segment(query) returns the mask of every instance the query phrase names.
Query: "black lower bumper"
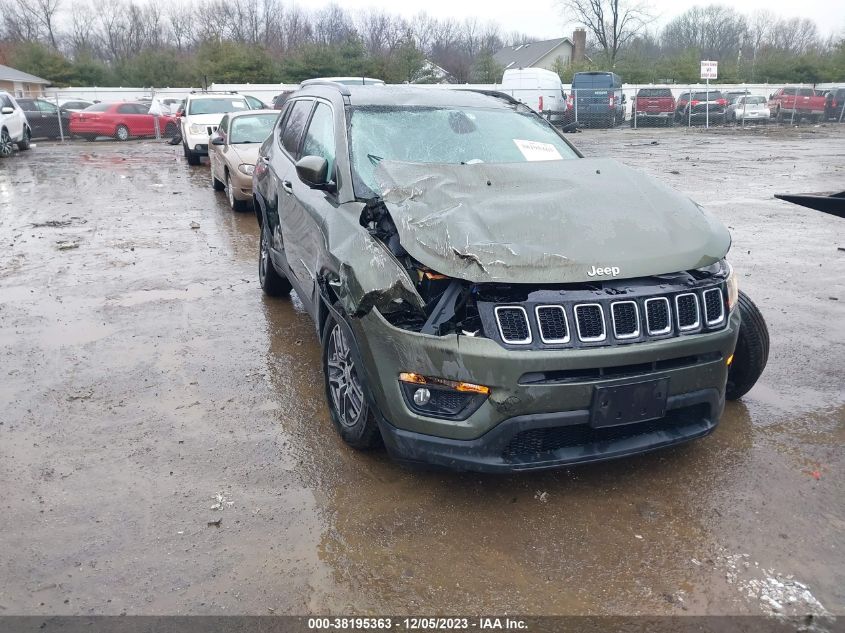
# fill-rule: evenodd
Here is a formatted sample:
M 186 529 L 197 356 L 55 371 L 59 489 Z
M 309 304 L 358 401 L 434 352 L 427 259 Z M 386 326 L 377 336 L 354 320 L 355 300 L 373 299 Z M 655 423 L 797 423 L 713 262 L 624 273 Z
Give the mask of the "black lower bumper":
M 574 464 L 608 460 L 645 452 L 681 443 L 707 435 L 715 429 L 724 407 L 724 394 L 714 388 L 672 396 L 668 400 L 666 417 L 656 420 L 606 428 L 593 428 L 589 423 L 590 411 L 582 410 L 519 416 L 504 421 L 480 437 L 473 440 L 456 440 L 421 434 L 396 428 L 385 420 L 380 420 L 381 433 L 390 456 L 400 462 L 433 466 L 459 471 L 504 472 L 557 468 Z

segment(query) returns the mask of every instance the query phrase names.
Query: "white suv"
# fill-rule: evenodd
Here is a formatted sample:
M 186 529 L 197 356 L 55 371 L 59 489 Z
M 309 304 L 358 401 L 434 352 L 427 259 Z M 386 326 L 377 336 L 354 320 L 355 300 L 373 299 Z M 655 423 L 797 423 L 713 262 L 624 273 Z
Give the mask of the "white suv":
M 15 143 L 21 151 L 29 149 L 31 133 L 25 114 L 15 100 L 8 92 L 0 91 L 0 157 L 5 157 L 11 155 Z
M 199 165 L 201 156 L 208 155 L 208 149 L 209 137 L 215 133 L 222 118 L 227 113 L 245 111 L 251 109 L 247 97 L 234 93 L 223 93 L 197 92 L 187 96 L 184 112 L 181 118 L 181 126 L 184 154 L 189 165 Z

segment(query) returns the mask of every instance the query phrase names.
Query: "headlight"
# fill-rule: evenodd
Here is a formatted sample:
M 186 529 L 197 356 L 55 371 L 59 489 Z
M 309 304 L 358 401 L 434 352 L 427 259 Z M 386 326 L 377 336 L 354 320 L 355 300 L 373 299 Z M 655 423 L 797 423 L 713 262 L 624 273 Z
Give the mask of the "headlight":
M 254 171 L 254 165 L 250 164 L 240 164 L 237 169 L 242 173 L 246 175 L 252 175 Z
M 191 124 L 189 127 L 189 132 L 192 134 L 207 134 L 207 126 L 195 124 Z
M 728 302 L 729 310 L 732 310 L 738 302 L 738 281 L 734 269 L 728 262 L 724 262 L 728 269 L 728 273 L 726 281 L 726 285 L 728 297 Z

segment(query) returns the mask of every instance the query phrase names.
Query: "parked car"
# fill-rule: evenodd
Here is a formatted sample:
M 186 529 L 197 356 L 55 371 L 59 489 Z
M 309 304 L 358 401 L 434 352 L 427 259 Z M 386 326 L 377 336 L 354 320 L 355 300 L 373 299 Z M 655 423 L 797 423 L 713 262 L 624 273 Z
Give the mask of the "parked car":
M 765 97 L 761 96 L 746 95 L 737 97 L 728 107 L 726 115 L 727 121 L 731 122 L 740 123 L 750 121 L 757 121 L 768 122 L 770 118 L 770 111 Z
M 69 130 L 71 135 L 76 136 L 92 141 L 98 137 L 109 136 L 121 141 L 126 141 L 133 137 L 155 136 L 155 117 L 149 113 L 149 105 L 139 102 L 104 102 L 87 107 L 84 111 L 71 114 Z M 178 130 L 178 123 L 174 116 L 162 115 L 159 119 L 159 131 L 162 136 L 172 137 Z
M 293 90 L 286 90 L 275 96 L 273 100 L 273 109 L 277 110 L 281 110 L 283 106 L 289 95 L 293 93 Z
M 676 106 L 674 98 L 669 88 L 641 88 L 635 96 L 632 111 L 636 117 L 636 124 L 641 125 L 651 122 L 659 122 L 665 125 L 672 125 L 674 121 L 675 110 Z M 635 123 L 633 115 L 630 123 L 633 128 Z
M 256 97 L 249 95 L 244 95 L 244 97 L 247 101 L 249 105 L 250 109 L 257 110 L 270 109 L 268 105 Z
M 0 157 L 8 157 L 13 153 L 13 145 L 17 145 L 19 150 L 28 150 L 30 146 L 30 128 L 24 112 L 13 96 L 5 91 L 0 91 Z
M 354 85 L 385 85 L 384 81 L 380 79 L 365 77 L 319 77 L 305 80 L 300 83 L 300 88 L 310 85 L 328 82 L 351 86 Z
M 570 122 L 567 114 L 568 104 L 559 75 L 552 71 L 540 68 L 521 68 L 519 69 L 509 69 L 504 71 L 500 89 L 502 93 L 507 94 L 541 114 L 547 112 L 547 117 L 553 124 L 560 125 Z
M 225 114 L 209 147 L 209 162 L 212 186 L 215 191 L 225 191 L 231 208 L 235 210 L 252 209 L 252 177 L 260 146 L 269 136 L 279 115 L 278 111 L 270 109 Z
M 742 89 L 736 90 L 724 91 L 722 94 L 727 101 L 729 105 L 739 98 L 745 96 L 751 95 L 751 92 L 747 89 Z
M 459 469 L 497 471 L 529 470 L 620 457 L 705 436 L 716 427 L 726 398 L 739 398 L 752 387 L 767 361 L 768 337 L 761 314 L 737 287 L 737 276 L 725 259 L 732 239 L 725 226 L 684 195 L 613 160 L 584 158 L 551 124 L 508 96 L 404 86 L 372 88 L 314 84 L 291 95 L 270 138 L 262 145 L 254 172 L 254 207 L 260 227 L 259 281 L 267 296 L 284 296 L 293 289 L 314 321 L 322 348 L 324 386 L 330 415 L 342 439 L 355 448 L 370 448 L 381 440 L 395 459 Z
M 46 138 L 55 139 L 67 134 L 69 121 L 71 112 L 64 110 L 60 111 L 55 104 L 40 98 L 18 98 L 17 102 L 25 113 L 30 126 L 32 138 Z
M 788 120 L 798 122 L 804 117 L 809 118 L 812 122 L 816 122 L 825 115 L 825 96 L 810 88 L 792 87 L 785 87 L 778 90 L 769 98 L 768 105 L 772 115 L 779 123 Z
M 825 118 L 828 120 L 845 121 L 845 87 L 832 88 L 825 96 Z
M 192 92 L 187 98 L 183 114 L 179 118 L 181 125 L 181 132 L 184 154 L 189 165 L 195 166 L 199 165 L 201 156 L 208 155 L 208 148 L 209 138 L 216 132 L 222 118 L 226 113 L 251 110 L 250 105 L 246 98 L 238 93 L 230 92 L 217 93 L 213 92 Z
M 612 127 L 625 120 L 625 108 L 626 98 L 622 91 L 622 80 L 616 73 L 599 71 L 576 72 L 572 81 L 570 95 L 570 107 L 578 121 L 582 124 L 601 127 Z
M 94 104 L 94 102 L 76 98 L 59 98 L 58 103 L 60 108 L 69 112 L 79 112 Z
M 689 102 L 690 94 L 689 92 L 683 92 L 679 94 L 676 100 L 675 117 L 676 122 L 680 120 L 683 113 L 686 112 L 686 108 Z
M 726 119 L 727 101 L 718 89 L 717 90 L 693 91 L 678 117 L 681 122 L 704 122 L 709 120 L 709 124 L 723 124 Z

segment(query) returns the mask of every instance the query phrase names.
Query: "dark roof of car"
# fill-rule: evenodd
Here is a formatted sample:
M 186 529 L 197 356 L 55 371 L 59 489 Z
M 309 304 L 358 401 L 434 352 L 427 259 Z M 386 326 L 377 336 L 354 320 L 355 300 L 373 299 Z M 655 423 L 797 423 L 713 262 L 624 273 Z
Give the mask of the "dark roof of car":
M 510 107 L 505 94 L 501 99 L 475 91 L 458 89 L 434 88 L 425 88 L 402 85 L 385 85 L 383 86 L 342 86 L 348 90 L 350 104 L 354 106 L 379 105 L 392 106 L 465 107 L 502 108 Z M 341 94 L 339 86 L 314 84 L 306 87 L 290 95 L 290 99 L 300 96 L 328 96 Z

